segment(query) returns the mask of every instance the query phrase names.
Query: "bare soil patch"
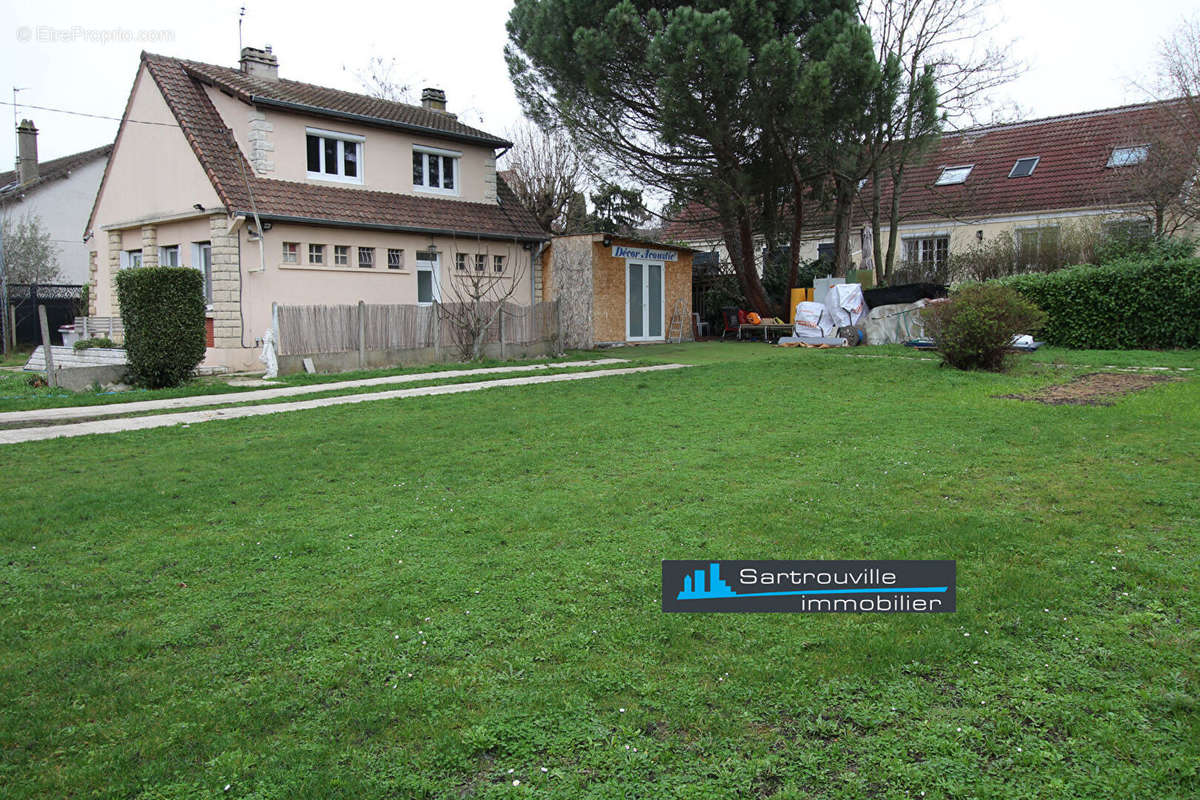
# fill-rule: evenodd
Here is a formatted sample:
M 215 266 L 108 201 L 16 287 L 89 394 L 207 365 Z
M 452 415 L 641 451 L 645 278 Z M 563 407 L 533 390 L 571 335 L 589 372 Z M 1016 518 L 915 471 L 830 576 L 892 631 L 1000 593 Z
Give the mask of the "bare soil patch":
M 1065 383 L 1048 386 L 1031 394 L 1014 394 L 997 396 L 1004 399 L 1015 399 L 1052 405 L 1078 405 L 1111 406 L 1117 397 L 1146 389 L 1158 383 L 1180 380 L 1174 376 L 1124 373 L 1098 372 L 1082 375 Z

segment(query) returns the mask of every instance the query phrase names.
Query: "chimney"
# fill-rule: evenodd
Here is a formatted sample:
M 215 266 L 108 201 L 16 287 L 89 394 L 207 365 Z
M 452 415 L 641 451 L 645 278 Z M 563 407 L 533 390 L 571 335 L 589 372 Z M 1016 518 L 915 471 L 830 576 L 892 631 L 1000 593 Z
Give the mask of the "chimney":
M 423 108 L 441 112 L 446 112 L 446 96 L 443 90 L 431 87 L 423 88 L 421 99 Z
M 263 49 L 243 47 L 241 51 L 240 66 L 241 71 L 251 77 L 272 81 L 278 81 L 278 58 L 272 53 L 272 49 L 270 44 Z
M 18 140 L 18 179 L 20 183 L 24 184 L 37 179 L 39 174 L 37 148 L 37 137 L 38 131 L 32 121 L 23 119 L 17 128 Z

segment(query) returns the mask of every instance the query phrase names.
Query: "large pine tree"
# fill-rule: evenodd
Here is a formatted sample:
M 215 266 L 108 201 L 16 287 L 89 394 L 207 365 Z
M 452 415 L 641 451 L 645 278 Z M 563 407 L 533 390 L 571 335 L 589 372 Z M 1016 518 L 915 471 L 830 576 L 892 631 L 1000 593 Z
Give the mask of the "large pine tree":
M 754 237 L 765 219 L 792 218 L 791 242 L 799 241 L 799 206 L 809 185 L 827 182 L 842 151 L 828 146 L 871 125 L 867 108 L 884 80 L 867 31 L 858 18 L 856 0 L 692 0 L 688 4 L 634 0 L 517 0 L 509 19 L 508 65 L 516 90 L 527 112 L 536 120 L 565 127 L 581 147 L 605 161 L 610 169 L 650 187 L 701 202 L 714 210 L 748 305 L 763 313 L 773 313 L 757 269 Z M 799 247 L 791 247 L 793 267 Z

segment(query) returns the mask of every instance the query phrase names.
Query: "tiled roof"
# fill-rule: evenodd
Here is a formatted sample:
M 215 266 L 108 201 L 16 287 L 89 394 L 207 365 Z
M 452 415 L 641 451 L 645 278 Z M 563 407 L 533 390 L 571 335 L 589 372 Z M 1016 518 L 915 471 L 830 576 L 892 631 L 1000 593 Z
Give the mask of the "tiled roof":
M 307 113 L 326 113 L 333 116 L 433 133 L 441 137 L 479 143 L 495 147 L 509 147 L 513 143 L 459 122 L 452 114 L 435 111 L 422 107 L 287 79 L 271 80 L 252 76 L 234 68 L 183 60 L 181 64 L 190 76 L 225 90 L 247 103 L 299 107 Z
M 225 206 L 231 214 L 256 212 L 262 217 L 364 227 L 381 227 L 472 236 L 540 240 L 548 238 L 502 180 L 497 181 L 499 204 L 477 203 L 257 177 L 234 140 L 234 136 L 191 71 L 192 62 L 145 54 L 143 60 Z
M 687 205 L 676 215 L 665 222 L 660 237 L 667 241 L 693 242 L 718 240 L 722 237 L 717 212 L 700 203 L 692 202 Z
M 1127 178 L 1130 173 L 1106 166 L 1113 148 L 1145 144 L 1147 133 L 1168 124 L 1171 101 L 1166 101 L 972 129 L 945 136 L 921 164 L 908 169 L 901 194 L 901 219 L 905 222 L 942 219 L 1003 217 L 1080 209 L 1116 207 L 1134 202 Z M 721 238 L 715 212 L 693 203 L 665 226 L 666 238 L 694 241 Z M 974 165 L 963 185 L 934 186 L 944 167 Z M 1040 157 L 1032 176 L 1008 178 L 1018 158 Z M 872 191 L 869 182 L 860 192 L 861 203 L 855 208 L 855 225 L 865 224 L 864 206 Z M 815 216 L 806 227 L 813 231 L 825 229 L 830 220 Z M 890 180 L 882 186 L 884 208 L 888 207 L 891 187 Z
M 39 162 L 39 175 L 37 179 L 21 185 L 14 185 L 17 179 L 17 171 L 13 170 L 0 173 L 0 203 L 13 197 L 21 195 L 38 186 L 53 180 L 67 177 L 72 171 L 100 158 L 107 158 L 112 149 L 112 144 L 102 146 L 56 159 Z
M 1114 148 L 1145 144 L 1149 132 L 1169 126 L 1169 103 L 1153 103 L 975 129 L 944 137 L 934 152 L 906 176 L 901 195 L 902 218 L 914 220 L 964 215 L 979 218 L 1115 206 L 1134 202 L 1126 171 L 1106 166 Z M 944 166 L 975 165 L 965 183 L 960 185 L 934 186 Z M 1032 176 L 1016 178 L 1008 177 L 1018 159 L 1040 157 Z M 890 182 L 883 186 L 884 197 L 890 196 Z

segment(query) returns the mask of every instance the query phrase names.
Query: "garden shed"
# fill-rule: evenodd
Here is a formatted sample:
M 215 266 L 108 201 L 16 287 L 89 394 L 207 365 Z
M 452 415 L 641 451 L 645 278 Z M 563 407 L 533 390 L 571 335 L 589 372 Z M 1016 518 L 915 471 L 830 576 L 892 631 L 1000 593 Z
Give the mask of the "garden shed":
M 585 349 L 608 344 L 632 344 L 694 339 L 691 301 L 693 248 L 665 244 L 642 238 L 598 233 L 555 236 L 543 255 L 536 289 L 544 300 L 558 300 L 565 347 Z

